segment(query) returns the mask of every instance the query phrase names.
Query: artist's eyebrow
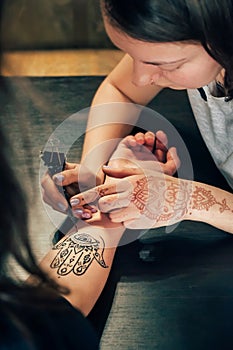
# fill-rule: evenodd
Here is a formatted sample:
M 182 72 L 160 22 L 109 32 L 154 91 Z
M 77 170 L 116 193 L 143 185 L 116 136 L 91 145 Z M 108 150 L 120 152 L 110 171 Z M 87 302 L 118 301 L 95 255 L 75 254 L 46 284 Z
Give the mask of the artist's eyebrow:
M 172 61 L 168 61 L 170 62 L 164 61 L 153 62 L 145 61 L 141 61 L 145 64 L 156 65 L 154 66 L 166 65 L 180 63 L 186 60 L 186 58 L 183 58 L 178 60 Z

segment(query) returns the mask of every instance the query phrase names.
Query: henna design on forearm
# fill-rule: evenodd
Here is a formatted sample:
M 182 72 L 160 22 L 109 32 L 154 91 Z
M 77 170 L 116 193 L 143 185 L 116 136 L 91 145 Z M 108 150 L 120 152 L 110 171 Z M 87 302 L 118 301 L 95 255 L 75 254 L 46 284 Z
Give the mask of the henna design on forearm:
M 167 221 L 171 219 L 175 219 L 179 220 L 188 212 L 188 208 L 192 189 L 188 182 L 180 181 L 176 184 L 174 182 L 170 181 L 157 180 L 152 177 L 143 177 L 136 182 L 136 185 L 131 196 L 131 201 L 137 208 L 140 212 L 150 219 L 156 222 L 163 221 Z
M 229 206 L 227 203 L 226 199 L 223 199 L 222 202 L 216 200 L 216 199 L 209 189 L 207 190 L 201 187 L 197 186 L 196 186 L 192 196 L 193 200 L 192 207 L 192 209 L 201 210 L 205 209 L 207 211 L 212 207 L 215 205 L 219 205 L 219 212 L 222 213 L 225 211 L 230 210 L 232 213 L 233 211 Z
M 104 240 L 100 237 L 101 242 L 95 238 L 88 234 L 84 233 L 75 233 L 70 236 L 66 239 L 60 243 L 59 242 L 52 248 L 55 250 L 59 250 L 59 251 L 53 260 L 51 264 L 51 268 L 57 269 L 57 273 L 59 276 L 63 276 L 67 275 L 72 272 L 76 275 L 80 276 L 84 274 L 91 265 L 93 261 L 96 261 L 101 267 L 106 268 L 108 267 L 105 262 L 103 256 L 105 244 L 104 245 Z

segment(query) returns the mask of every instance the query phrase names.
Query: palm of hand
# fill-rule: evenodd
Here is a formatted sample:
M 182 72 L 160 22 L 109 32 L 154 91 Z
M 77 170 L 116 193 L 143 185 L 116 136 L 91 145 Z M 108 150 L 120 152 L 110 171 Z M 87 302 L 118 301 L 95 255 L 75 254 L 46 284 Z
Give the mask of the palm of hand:
M 125 141 L 121 141 L 116 150 L 113 154 L 109 162 L 110 167 L 119 168 L 124 167 L 131 168 L 135 168 L 142 167 L 148 169 L 155 170 L 155 167 L 157 168 L 156 164 L 157 160 L 153 153 L 146 147 L 147 146 L 137 144 L 136 146 L 129 146 Z

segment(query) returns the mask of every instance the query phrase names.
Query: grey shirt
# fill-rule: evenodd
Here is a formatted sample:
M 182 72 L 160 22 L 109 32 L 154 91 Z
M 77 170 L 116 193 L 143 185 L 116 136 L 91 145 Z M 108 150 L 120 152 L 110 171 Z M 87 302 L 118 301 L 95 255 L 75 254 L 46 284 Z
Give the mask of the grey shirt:
M 202 136 L 211 154 L 216 165 L 224 176 L 231 187 L 233 188 L 233 100 L 225 103 L 224 97 L 216 97 L 212 95 L 212 85 L 203 87 L 208 101 L 204 100 L 197 89 L 188 90 L 188 96 L 196 121 Z

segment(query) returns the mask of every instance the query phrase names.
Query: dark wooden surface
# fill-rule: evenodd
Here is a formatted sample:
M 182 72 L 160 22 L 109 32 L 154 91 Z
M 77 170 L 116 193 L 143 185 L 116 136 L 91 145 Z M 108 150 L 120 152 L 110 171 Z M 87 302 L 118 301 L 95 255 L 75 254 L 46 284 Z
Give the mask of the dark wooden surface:
M 102 338 L 102 350 L 119 349 L 193 350 L 231 349 L 233 341 L 232 323 L 233 316 L 233 239 L 229 234 L 200 223 L 184 222 L 168 235 L 164 229 L 152 230 L 139 240 L 130 244 L 119 247 L 108 282 L 98 302 L 88 317 Z M 38 78 L 30 79 L 30 84 L 41 98 L 48 102 L 46 109 L 41 108 L 41 99 L 39 104 L 32 103 L 31 98 L 24 89 L 20 79 L 14 79 L 13 89 L 24 108 L 24 113 L 28 116 L 31 133 L 28 138 L 34 139 L 36 132 L 38 143 L 30 152 L 30 143 L 25 143 L 30 155 L 26 162 L 34 166 L 38 161 L 38 151 L 48 137 L 52 129 L 69 115 L 89 105 L 95 90 L 102 80 L 102 77 Z M 184 140 L 192 158 L 195 179 L 230 190 L 224 179 L 215 166 L 198 132 L 185 92 L 165 90 L 150 105 L 173 123 Z M 16 104 L 10 102 L 6 111 L 6 126 L 10 136 L 14 136 L 17 128 L 13 123 L 19 123 L 20 113 Z M 20 169 L 26 159 L 19 153 Z M 129 235 L 135 234 L 129 231 Z

